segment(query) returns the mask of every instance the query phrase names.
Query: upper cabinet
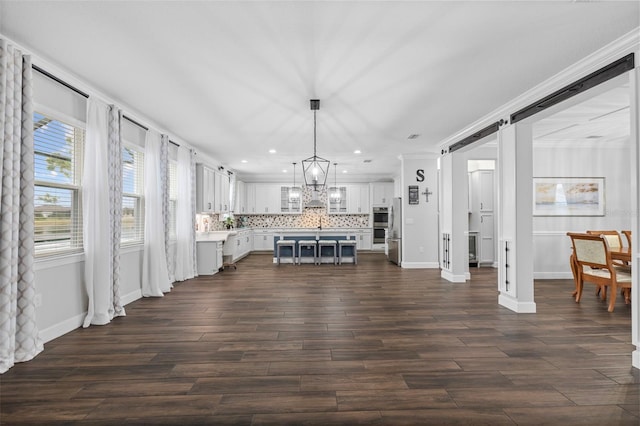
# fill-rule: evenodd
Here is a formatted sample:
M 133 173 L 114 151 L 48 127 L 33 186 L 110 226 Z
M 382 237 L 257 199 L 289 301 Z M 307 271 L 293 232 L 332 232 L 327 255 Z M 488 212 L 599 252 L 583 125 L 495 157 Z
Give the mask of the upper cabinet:
M 216 204 L 215 201 L 215 171 L 212 169 L 202 164 L 196 164 L 196 211 L 200 213 L 207 212 L 214 212 Z
M 247 206 L 246 184 L 241 181 L 236 181 L 236 188 L 234 204 L 234 210 L 233 208 L 235 214 L 244 214 L 248 213 Z
M 393 182 L 377 182 L 375 183 L 371 183 L 371 203 L 372 207 L 385 207 L 391 205 L 394 194 L 394 186 Z
M 471 195 L 471 211 L 488 212 L 493 212 L 494 208 L 494 170 L 478 170 L 470 173 L 470 189 L 469 191 Z
M 333 187 L 328 187 L 328 210 L 329 214 L 369 214 L 371 209 L 369 190 L 369 184 L 348 184 L 343 186 Z M 338 197 L 331 195 L 339 193 Z
M 292 213 L 298 214 L 302 211 L 300 198 L 292 201 L 290 197 L 291 187 L 279 184 L 245 183 L 246 199 L 246 214 L 269 214 Z
M 213 169 L 203 164 L 196 164 L 196 208 L 197 212 L 215 213 L 228 213 L 230 209 L 230 205 L 229 177 L 227 173 L 219 173 Z

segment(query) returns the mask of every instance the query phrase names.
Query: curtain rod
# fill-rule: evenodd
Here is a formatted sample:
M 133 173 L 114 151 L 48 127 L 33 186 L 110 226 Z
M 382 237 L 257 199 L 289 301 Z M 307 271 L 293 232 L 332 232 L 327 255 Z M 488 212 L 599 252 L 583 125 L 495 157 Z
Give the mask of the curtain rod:
M 127 116 L 123 114 L 123 118 L 138 126 L 146 131 L 150 130 L 149 129 L 148 127 Z M 171 140 L 169 140 L 170 143 L 178 147 L 180 147 L 181 146 L 177 143 Z
M 86 98 L 89 98 L 89 94 L 86 93 L 66 82 L 57 77 L 36 65 L 32 63 L 32 69 L 36 71 L 64 86 L 70 89 L 80 95 Z
M 89 94 L 86 93 L 68 83 L 45 70 L 34 64 L 32 64 L 32 69 L 38 72 L 62 85 L 68 88 L 82 96 L 89 99 Z M 125 115 L 123 115 L 124 118 L 147 131 L 150 129 L 146 126 L 145 126 Z M 173 141 L 169 140 L 169 142 L 178 147 L 181 145 Z

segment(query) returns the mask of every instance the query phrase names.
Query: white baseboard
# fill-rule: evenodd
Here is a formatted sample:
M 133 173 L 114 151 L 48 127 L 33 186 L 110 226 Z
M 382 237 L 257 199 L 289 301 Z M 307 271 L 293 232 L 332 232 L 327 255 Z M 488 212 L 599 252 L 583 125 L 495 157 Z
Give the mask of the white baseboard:
M 87 314 L 86 310 L 85 312 L 70 318 L 39 331 L 39 335 L 44 344 L 72 331 L 78 328 L 82 327 L 85 318 Z M 124 306 L 138 299 L 142 298 L 142 292 L 140 288 L 121 297 L 123 307 Z
M 462 283 L 466 282 L 466 280 L 465 275 L 455 275 L 448 271 L 442 269 L 441 273 L 441 277 L 447 280 L 448 281 L 455 283 Z
M 75 316 L 53 325 L 45 329 L 39 331 L 39 335 L 44 344 L 72 331 L 82 326 L 85 318 L 88 312 L 82 312 L 84 313 Z
M 438 269 L 440 266 L 438 262 L 403 262 L 405 261 L 401 262 L 401 267 L 407 269 Z
M 125 306 L 130 303 L 139 299 L 142 298 L 142 292 L 141 288 L 131 292 L 121 297 L 122 302 L 123 306 Z
M 504 294 L 500 294 L 498 300 L 499 305 L 503 306 L 517 313 L 536 313 L 536 306 L 535 302 L 520 302 L 512 297 Z
M 466 280 L 470 280 L 471 278 L 471 274 L 470 272 L 466 272 L 465 274 L 465 278 Z
M 632 364 L 634 368 L 640 369 L 640 349 L 636 349 L 636 350 L 632 352 Z

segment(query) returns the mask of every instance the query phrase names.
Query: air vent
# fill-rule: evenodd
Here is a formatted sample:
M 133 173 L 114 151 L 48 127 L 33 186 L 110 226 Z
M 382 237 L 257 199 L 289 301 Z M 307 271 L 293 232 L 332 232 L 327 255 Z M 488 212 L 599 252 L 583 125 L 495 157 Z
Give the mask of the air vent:
M 413 134 L 409 135 L 407 139 L 411 140 L 413 139 L 417 139 L 420 135 L 421 134 Z
M 373 161 L 370 159 L 366 159 L 362 161 L 365 163 L 370 163 Z
M 601 135 L 589 135 L 591 136 L 587 136 L 586 139 L 598 139 L 604 137 Z

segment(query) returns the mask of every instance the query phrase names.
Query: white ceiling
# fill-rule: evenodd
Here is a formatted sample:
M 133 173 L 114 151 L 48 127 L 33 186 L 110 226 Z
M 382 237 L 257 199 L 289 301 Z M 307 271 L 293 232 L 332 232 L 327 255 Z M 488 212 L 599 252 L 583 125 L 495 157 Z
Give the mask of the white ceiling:
M 247 179 L 284 179 L 282 170 L 313 154 L 313 114 L 309 108 L 309 99 L 321 99 L 321 108 L 317 114 L 318 155 L 337 163 L 353 179 L 389 178 L 398 172 L 400 154 L 435 152 L 439 142 L 527 90 L 640 25 L 640 2 L 542 1 L 523 2 L 389 1 L 314 2 L 128 1 L 0 1 L 0 32 L 44 59 L 60 66 L 134 111 L 130 113 L 151 120 L 176 139 L 185 141 Z

